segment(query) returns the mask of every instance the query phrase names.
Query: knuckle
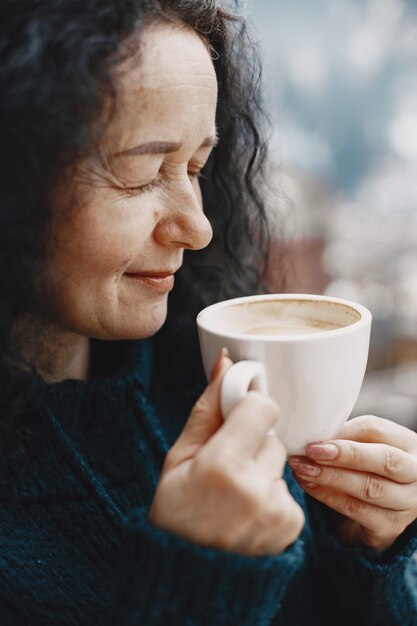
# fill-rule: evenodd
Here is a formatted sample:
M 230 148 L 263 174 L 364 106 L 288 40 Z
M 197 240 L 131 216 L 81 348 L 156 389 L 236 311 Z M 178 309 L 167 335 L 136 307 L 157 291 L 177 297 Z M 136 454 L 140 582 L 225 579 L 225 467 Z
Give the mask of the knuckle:
M 387 448 L 384 455 L 384 472 L 389 475 L 395 475 L 401 472 L 403 467 L 403 463 L 400 454 L 395 450 L 391 448 Z
M 339 483 L 340 479 L 340 472 L 336 469 L 329 467 L 322 467 L 320 477 L 323 484 L 330 486 L 335 486 Z
M 359 466 L 361 463 L 361 459 L 362 455 L 358 447 L 353 443 L 349 442 L 346 447 L 345 456 L 346 454 L 346 459 L 349 465 L 355 467 Z
M 210 408 L 208 399 L 207 394 L 203 393 L 197 400 L 194 405 L 192 409 L 191 414 L 194 419 L 198 418 L 201 414 L 205 415 Z
M 344 506 L 344 510 L 346 510 L 348 517 L 355 517 L 363 513 L 366 508 L 366 504 L 360 500 L 351 496 L 347 496 L 345 500 Z
M 384 496 L 385 490 L 385 485 L 383 480 L 377 477 L 371 476 L 366 476 L 363 481 L 362 490 L 362 494 L 365 499 L 372 500 L 380 500 Z
M 176 462 L 176 448 L 173 446 L 167 453 L 164 460 L 163 467 L 163 472 L 165 469 L 165 471 L 174 466 Z
M 387 429 L 385 420 L 379 417 L 372 415 L 365 415 L 358 418 L 360 421 L 360 425 L 363 433 L 369 436 L 375 436 L 382 435 L 386 434 Z

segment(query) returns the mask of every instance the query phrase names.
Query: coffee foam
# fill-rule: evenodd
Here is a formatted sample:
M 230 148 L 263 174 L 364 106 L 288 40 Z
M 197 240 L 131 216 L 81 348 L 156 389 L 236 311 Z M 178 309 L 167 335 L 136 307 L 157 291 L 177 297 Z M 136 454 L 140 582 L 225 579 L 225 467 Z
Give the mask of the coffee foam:
M 335 330 L 352 324 L 361 319 L 361 315 L 354 309 L 346 305 L 327 301 L 321 301 L 302 299 L 298 300 L 294 299 L 269 299 L 259 300 L 230 304 L 212 311 L 205 321 L 208 327 L 221 332 L 257 335 L 295 335 Z M 271 333 L 265 331 L 271 329 Z
M 334 324 L 317 320 L 311 320 L 296 318 L 280 318 L 269 321 L 271 322 L 267 325 L 261 325 L 257 324 L 254 328 L 248 328 L 245 332 L 245 334 L 254 335 L 297 335 L 314 333 L 334 330 L 341 328 L 340 324 Z

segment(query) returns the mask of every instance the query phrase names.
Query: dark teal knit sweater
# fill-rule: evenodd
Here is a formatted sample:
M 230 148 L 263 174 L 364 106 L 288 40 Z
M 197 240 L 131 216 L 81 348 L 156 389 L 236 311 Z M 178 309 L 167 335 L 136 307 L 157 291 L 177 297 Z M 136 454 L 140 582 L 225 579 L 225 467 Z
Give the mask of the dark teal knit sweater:
M 313 501 L 305 502 L 297 485 L 287 476 L 290 489 L 306 510 L 307 523 L 301 538 L 280 556 L 252 558 L 199 547 L 171 533 L 155 528 L 146 520 L 164 457 L 187 419 L 189 407 L 181 407 L 152 376 L 152 341 L 138 342 L 94 343 L 95 376 L 90 383 L 71 380 L 39 388 L 39 413 L 33 417 L 33 452 L 29 462 L 14 480 L 0 487 L 0 626 L 97 626 L 227 626 L 324 626 L 417 625 L 417 569 L 413 554 L 417 547 L 417 533 L 414 524 L 384 557 L 364 548 L 344 548 L 328 527 L 325 508 Z M 0 459 L 0 470 L 7 471 L 13 459 Z

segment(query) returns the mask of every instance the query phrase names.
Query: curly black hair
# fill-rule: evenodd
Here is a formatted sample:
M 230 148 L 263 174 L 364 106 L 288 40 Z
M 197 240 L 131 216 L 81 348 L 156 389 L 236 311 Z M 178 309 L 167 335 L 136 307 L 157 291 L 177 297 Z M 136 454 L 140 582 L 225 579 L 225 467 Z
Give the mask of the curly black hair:
M 153 20 L 171 21 L 191 28 L 209 45 L 219 86 L 217 121 L 220 144 L 213 152 L 205 168 L 202 188 L 205 211 L 214 229 L 214 237 L 207 249 L 185 254 L 183 267 L 171 296 L 167 321 L 155 340 L 158 373 L 172 383 L 172 371 L 189 380 L 198 355 L 194 317 L 201 308 L 217 300 L 259 291 L 267 257 L 268 228 L 262 196 L 262 175 L 266 149 L 259 94 L 260 64 L 256 47 L 249 37 L 245 21 L 237 17 L 238 3 L 223 9 L 217 0 L 2 0 L 0 7 L 0 221 L 0 368 L 3 388 L 10 391 L 0 399 L 0 452 L 18 441 L 23 445 L 26 437 L 25 416 L 30 414 L 36 371 L 23 382 L 18 372 L 25 363 L 14 332 L 16 320 L 29 313 L 44 321 L 51 315 L 39 282 L 46 253 L 52 213 L 51 192 L 69 166 L 93 149 L 99 139 L 94 121 L 101 119 L 109 93 L 116 97 L 112 81 L 114 67 L 126 53 L 125 42 L 134 35 L 140 43 L 140 32 Z M 177 363 L 180 351 L 182 367 L 172 367 L 174 355 Z

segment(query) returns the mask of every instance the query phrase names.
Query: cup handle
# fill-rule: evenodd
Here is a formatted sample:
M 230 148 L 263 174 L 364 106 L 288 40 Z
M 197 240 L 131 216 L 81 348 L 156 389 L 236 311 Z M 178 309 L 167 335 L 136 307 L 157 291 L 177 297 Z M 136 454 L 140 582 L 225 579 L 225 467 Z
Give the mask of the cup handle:
M 226 371 L 222 381 L 220 397 L 220 406 L 223 418 L 226 419 L 229 413 L 250 389 L 258 391 L 264 394 L 268 394 L 268 389 L 266 373 L 264 365 L 260 362 L 246 360 L 248 361 L 239 361 Z

